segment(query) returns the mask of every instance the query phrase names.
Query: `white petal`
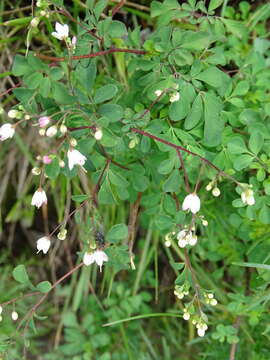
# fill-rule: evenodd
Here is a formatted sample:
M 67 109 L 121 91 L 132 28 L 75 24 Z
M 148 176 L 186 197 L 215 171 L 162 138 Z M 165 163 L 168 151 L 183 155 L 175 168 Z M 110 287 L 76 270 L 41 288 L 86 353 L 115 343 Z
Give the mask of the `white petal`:
M 83 259 L 83 263 L 87 266 L 88 266 L 94 262 L 95 260 L 94 256 L 92 255 L 94 254 L 86 253 L 85 252 Z
M 190 194 L 186 196 L 184 200 L 182 205 L 182 209 L 185 211 L 190 209 L 190 204 L 192 200 L 192 194 Z
M 68 37 L 69 33 L 69 28 L 67 24 L 64 24 L 62 27 L 62 33 L 64 37 Z
M 51 35 L 59 40 L 62 40 L 62 36 L 60 34 L 56 32 L 52 32 L 52 34 Z

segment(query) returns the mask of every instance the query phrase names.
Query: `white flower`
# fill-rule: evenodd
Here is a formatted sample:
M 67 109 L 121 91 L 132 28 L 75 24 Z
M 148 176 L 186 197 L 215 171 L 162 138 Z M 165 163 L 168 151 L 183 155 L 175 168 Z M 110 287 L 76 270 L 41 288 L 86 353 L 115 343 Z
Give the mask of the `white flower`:
M 18 319 L 18 313 L 15 311 L 13 311 L 11 315 L 12 320 L 15 321 Z
M 198 336 L 203 337 L 205 334 L 205 330 L 201 329 L 203 328 L 198 328 L 197 331 Z
M 48 238 L 50 237 L 45 236 L 43 237 L 38 239 L 37 242 L 37 246 L 38 254 L 41 250 L 45 255 L 47 253 L 50 247 L 51 243 L 50 239 Z
M 40 127 L 42 128 L 47 126 L 50 122 L 50 117 L 46 116 L 43 116 L 39 118 L 38 121 Z
M 170 247 L 171 245 L 171 241 L 170 240 L 166 240 L 164 244 L 166 248 L 167 247 Z
M 54 126 L 51 126 L 47 129 L 46 134 L 46 136 L 51 137 L 55 136 L 57 132 L 57 127 L 53 125 Z
M 2 314 L 3 308 L 4 307 L 0 306 L 0 316 Z
M 194 193 L 193 193 L 186 196 L 183 203 L 182 208 L 184 211 L 189 210 L 194 214 L 198 212 L 200 209 L 200 198 Z
M 9 138 L 12 138 L 15 132 L 15 129 L 13 125 L 9 123 L 4 123 L 0 128 L 0 141 L 3 141 Z
M 88 266 L 95 262 L 100 267 L 100 271 L 102 271 L 102 268 L 103 262 L 107 262 L 108 261 L 108 257 L 104 251 L 100 250 L 96 250 L 95 252 L 91 253 L 85 253 L 83 259 L 83 263 L 87 266 Z
M 255 204 L 255 202 L 254 193 L 252 189 L 248 188 L 246 188 L 241 194 L 241 198 L 243 203 L 251 206 Z
M 38 208 L 40 208 L 43 204 L 47 204 L 47 197 L 45 191 L 41 188 L 39 188 L 34 194 L 32 198 L 31 205 L 36 206 Z
M 178 101 L 180 98 L 180 93 L 179 92 L 175 92 L 171 94 L 170 98 L 170 102 L 172 103 Z
M 72 170 L 74 166 L 74 165 L 78 165 L 82 166 L 84 165 L 87 158 L 77 150 L 75 149 L 69 149 L 67 153 L 68 161 L 68 165 L 70 170 Z
M 217 187 L 215 187 L 212 191 L 212 195 L 216 197 L 220 196 L 220 192 L 221 193 L 219 188 Z
M 209 191 L 212 189 L 213 185 L 213 183 L 211 182 L 209 182 L 206 187 L 206 190 Z
M 94 135 L 95 139 L 97 140 L 101 140 L 101 139 L 103 135 L 102 130 L 101 129 L 97 129 Z
M 158 98 L 162 93 L 162 90 L 156 90 L 155 93 L 155 94 Z
M 60 132 L 63 134 L 65 134 L 66 133 L 68 129 L 67 129 L 66 125 L 62 124 L 61 124 L 60 128 Z
M 202 225 L 204 226 L 208 226 L 208 221 L 204 219 L 203 221 L 202 219 Z
M 190 314 L 187 312 L 186 311 L 183 315 L 183 319 L 187 321 L 188 320 L 190 319 Z
M 191 247 L 192 246 L 196 245 L 197 241 L 197 236 L 195 234 L 191 234 L 191 236 L 189 236 L 188 243 Z
M 68 37 L 69 33 L 69 28 L 67 24 L 65 24 L 63 25 L 57 22 L 56 22 L 55 26 L 56 32 L 54 32 L 53 31 L 52 36 L 60 40 L 66 39 Z

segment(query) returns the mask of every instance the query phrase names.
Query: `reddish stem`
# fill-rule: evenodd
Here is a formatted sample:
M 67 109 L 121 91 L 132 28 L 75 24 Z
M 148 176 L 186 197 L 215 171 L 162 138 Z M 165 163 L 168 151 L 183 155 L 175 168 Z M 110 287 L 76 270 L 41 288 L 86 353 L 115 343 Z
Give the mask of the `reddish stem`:
M 7 94 L 13 90 L 14 89 L 20 86 L 21 86 L 21 82 L 19 82 L 19 83 L 3 92 L 3 93 L 0 94 L 0 98 L 1 97 Z
M 147 52 L 143 50 L 131 49 L 115 48 L 111 48 L 111 49 L 100 51 L 93 53 L 87 54 L 85 55 L 71 56 L 71 60 L 78 60 L 82 59 L 93 58 L 99 56 L 120 52 L 137 54 L 138 55 L 143 55 L 147 53 Z M 66 60 L 66 58 L 64 57 L 53 57 L 37 53 L 34 55 L 42 59 L 47 60 L 58 62 L 61 62 Z
M 125 5 L 126 0 L 121 0 L 112 10 L 112 18 L 121 8 L 121 7 Z

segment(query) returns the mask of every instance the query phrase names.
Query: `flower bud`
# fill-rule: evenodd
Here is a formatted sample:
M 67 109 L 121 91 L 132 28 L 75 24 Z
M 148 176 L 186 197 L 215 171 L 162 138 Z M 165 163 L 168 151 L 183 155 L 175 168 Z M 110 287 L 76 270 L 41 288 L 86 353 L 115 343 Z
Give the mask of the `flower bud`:
M 210 301 L 210 305 L 215 306 L 217 305 L 217 300 L 215 299 L 211 299 Z
M 66 125 L 62 124 L 61 124 L 60 128 L 60 132 L 63 134 L 65 134 L 67 132 L 67 128 Z
M 37 167 L 34 167 L 31 171 L 33 175 L 40 175 L 41 173 L 41 169 Z
M 42 159 L 44 164 L 50 164 L 52 162 L 52 158 L 50 156 L 46 155 L 42 157 L 44 158 Z
M 46 11 L 42 10 L 41 12 L 40 10 L 40 15 L 43 16 L 45 16 L 47 14 Z
M 34 17 L 31 21 L 30 23 L 33 28 L 34 26 L 34 28 L 38 26 L 40 19 L 38 17 Z
M 190 319 L 190 314 L 187 312 L 186 311 L 183 315 L 183 319 L 187 321 L 188 320 Z
M 212 195 L 216 197 L 220 196 L 220 189 L 217 187 L 215 187 L 212 191 Z
M 12 118 L 16 118 L 18 115 L 19 111 L 14 109 L 12 109 L 8 111 L 8 117 Z
M 60 240 L 65 240 L 66 238 L 67 233 L 67 229 L 63 228 L 63 230 L 62 228 L 58 234 L 57 233 L 57 238 Z
M 206 220 L 202 220 L 202 225 L 206 227 L 207 225 L 208 227 L 208 221 Z
M 51 137 L 55 136 L 57 133 L 57 127 L 53 125 L 54 126 L 49 127 L 46 132 L 46 136 Z
M 18 319 L 18 313 L 15 311 L 13 311 L 11 315 L 12 320 L 15 321 Z
M 178 101 L 180 98 L 180 93 L 179 92 L 175 92 L 171 94 L 170 98 L 170 102 L 172 103 Z
M 74 36 L 72 38 L 71 44 L 72 42 L 73 47 L 75 47 L 77 42 L 77 38 L 78 37 Z
M 43 136 L 45 135 L 46 131 L 45 129 L 40 129 L 39 132 L 40 135 Z
M 162 93 L 162 90 L 156 90 L 155 93 L 155 94 L 158 98 Z
M 3 308 L 4 307 L 0 306 L 0 316 L 2 314 Z
M 59 166 L 62 168 L 66 167 L 65 166 L 65 162 L 62 160 L 59 161 Z
M 27 114 L 27 115 L 24 116 L 25 121 L 26 120 L 30 120 L 31 118 L 31 116 Z
M 97 129 L 94 135 L 95 139 L 97 140 L 101 140 L 101 139 L 103 135 L 102 130 L 101 129 Z
M 42 128 L 47 126 L 50 122 L 50 117 L 46 116 L 43 116 L 39 118 L 38 122 L 40 127 Z
M 132 139 L 129 144 L 130 145 L 128 145 L 130 149 L 135 148 L 137 143 L 135 139 Z
M 71 138 L 70 140 L 70 144 L 73 148 L 74 147 L 77 145 L 77 140 L 75 138 Z
M 171 241 L 170 240 L 166 240 L 164 244 L 166 247 L 170 247 L 171 245 Z

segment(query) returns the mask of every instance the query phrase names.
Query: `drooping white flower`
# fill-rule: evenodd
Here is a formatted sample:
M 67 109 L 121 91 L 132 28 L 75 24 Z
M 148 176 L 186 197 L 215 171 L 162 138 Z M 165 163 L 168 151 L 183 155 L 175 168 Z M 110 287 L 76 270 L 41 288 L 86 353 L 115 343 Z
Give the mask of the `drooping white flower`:
M 84 165 L 87 158 L 77 150 L 70 148 L 67 153 L 68 161 L 68 165 L 70 170 L 72 170 L 74 166 L 74 165 L 78 165 L 82 166 Z
M 178 101 L 180 98 L 180 93 L 179 92 L 175 92 L 171 94 L 170 98 L 170 102 L 172 103 Z
M 201 329 L 203 328 L 198 328 L 197 331 L 198 336 L 203 337 L 205 334 L 205 330 Z
M 55 27 L 56 31 L 54 32 L 52 32 L 52 36 L 58 39 L 59 40 L 63 40 L 67 38 L 69 34 L 69 28 L 67 24 L 65 24 L 63 25 L 57 22 L 56 21 Z
M 40 208 L 43 204 L 47 204 L 47 197 L 45 191 L 41 188 L 39 188 L 34 194 L 32 198 L 31 205 L 36 206 L 38 208 Z
M 50 237 L 45 236 L 40 238 L 37 241 L 37 246 L 38 254 L 41 250 L 45 255 L 47 253 L 50 247 L 51 243 L 51 242 L 49 238 Z
M 0 306 L 0 316 L 2 314 L 3 308 L 4 307 Z
M 46 131 L 46 136 L 51 137 L 55 136 L 57 133 L 57 127 L 53 125 L 54 126 L 50 126 Z
M 241 198 L 243 203 L 251 206 L 255 204 L 255 202 L 254 193 L 252 189 L 248 188 L 246 188 L 241 194 Z
M 200 198 L 195 194 L 197 193 L 192 193 L 188 195 L 187 195 L 184 200 L 182 206 L 182 208 L 184 211 L 189 210 L 194 214 L 198 212 L 200 209 Z
M 15 311 L 13 311 L 11 315 L 12 320 L 15 321 L 18 319 L 18 313 Z
M 85 253 L 83 259 L 83 263 L 87 266 L 88 266 L 95 262 L 100 267 L 100 271 L 102 271 L 102 268 L 103 262 L 107 262 L 108 261 L 108 257 L 104 251 L 100 250 L 96 250 L 95 252 L 91 253 Z
M 15 132 L 15 129 L 13 125 L 9 123 L 4 123 L 0 128 L 0 141 L 3 141 L 9 138 L 12 138 Z

